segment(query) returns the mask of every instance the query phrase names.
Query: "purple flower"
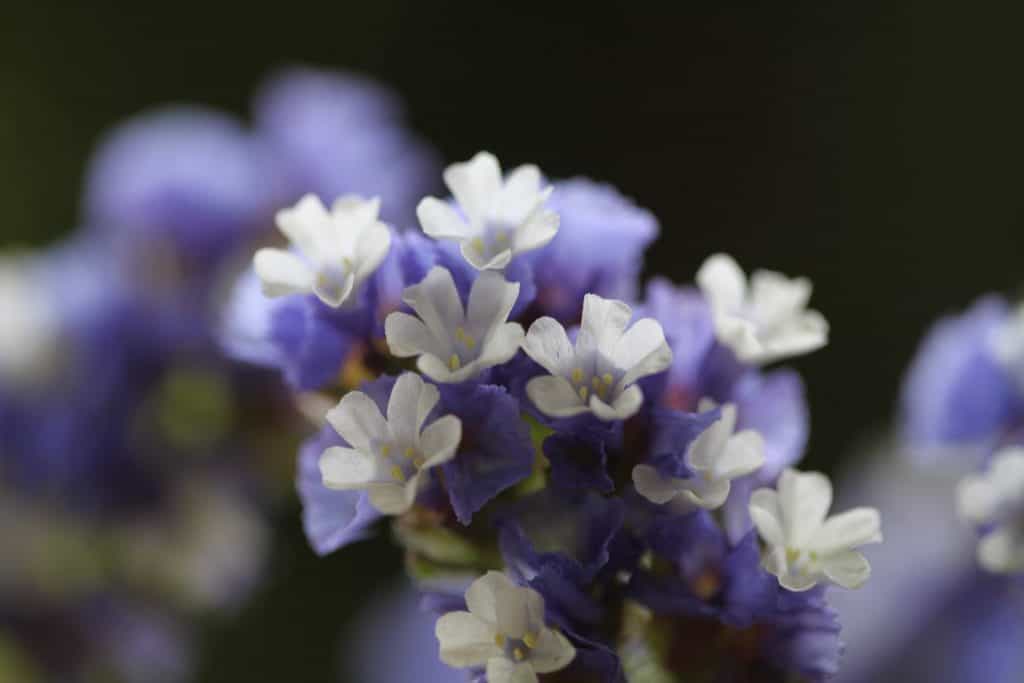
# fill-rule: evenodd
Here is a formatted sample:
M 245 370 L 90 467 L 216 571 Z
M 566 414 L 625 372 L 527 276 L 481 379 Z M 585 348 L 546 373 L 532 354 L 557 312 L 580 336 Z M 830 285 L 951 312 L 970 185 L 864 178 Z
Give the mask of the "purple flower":
M 310 191 L 328 203 L 341 195 L 354 194 L 382 198 L 382 217 L 400 228 L 413 225 L 416 202 L 434 188 L 440 177 L 437 156 L 430 147 L 405 129 L 397 97 L 385 88 L 367 79 L 353 75 L 293 67 L 280 72 L 268 80 L 255 99 L 254 114 L 258 131 L 264 137 L 288 179 L 287 194 L 290 201 Z
M 1007 305 L 1000 297 L 990 296 L 981 299 L 963 314 L 939 320 L 924 339 L 906 376 L 902 396 L 902 408 L 905 434 L 913 445 L 923 449 L 942 447 L 978 445 L 998 437 L 1019 419 L 1024 409 L 1024 401 L 1010 374 L 998 363 L 992 347 L 993 335 L 1008 317 Z
M 464 524 L 469 524 L 474 514 L 500 493 L 529 476 L 533 468 L 534 452 L 528 429 L 520 418 L 518 402 L 501 386 L 462 384 L 441 386 L 443 410 L 460 418 L 463 426 L 462 440 L 456 457 L 442 466 L 450 502 L 458 520 Z

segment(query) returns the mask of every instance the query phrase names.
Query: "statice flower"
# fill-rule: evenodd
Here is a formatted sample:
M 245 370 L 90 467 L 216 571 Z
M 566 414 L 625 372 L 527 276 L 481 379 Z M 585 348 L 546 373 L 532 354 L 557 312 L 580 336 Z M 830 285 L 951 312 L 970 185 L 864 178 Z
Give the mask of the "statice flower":
M 737 263 L 728 255 L 716 254 L 706 260 L 697 275 L 697 282 L 711 304 L 716 334 L 719 340 L 733 350 L 742 362 L 765 363 L 810 352 L 822 347 L 827 343 L 828 325 L 821 313 L 806 308 L 811 292 L 811 283 L 805 278 L 790 279 L 774 271 L 755 271 L 749 282 Z
M 317 197 L 308 194 L 292 208 L 277 213 L 277 226 L 299 253 L 269 247 L 259 250 L 254 257 L 254 267 L 263 284 L 263 291 L 268 296 L 314 293 L 324 304 L 336 308 L 344 304 L 378 267 L 387 255 L 391 239 L 387 226 L 378 220 L 379 199 L 366 200 L 355 196 L 340 197 L 328 212 Z
M 418 318 L 403 312 L 390 313 L 385 324 L 387 343 L 392 353 L 398 357 L 418 356 L 417 366 L 421 372 L 437 382 L 460 382 L 474 377 L 484 369 L 506 362 L 516 354 L 523 336 L 522 325 L 506 321 L 519 293 L 519 284 L 507 282 L 499 273 L 484 273 L 475 280 L 464 308 L 450 270 L 442 267 L 433 267 L 422 282 L 405 290 L 402 300 L 416 312 Z
M 590 412 L 603 420 L 621 420 L 629 417 L 639 410 L 643 401 L 643 392 L 636 383 L 639 379 L 662 372 L 670 365 L 672 356 L 659 323 L 647 317 L 629 325 L 633 310 L 625 303 L 589 294 L 584 298 L 582 324 L 573 345 L 561 324 L 551 318 L 541 318 L 532 324 L 523 343 L 524 352 L 551 374 L 531 379 L 526 388 L 528 395 L 541 412 L 552 417 L 568 417 Z
M 865 558 L 854 549 L 863 545 L 882 541 L 879 512 L 872 508 L 858 508 L 827 518 L 832 499 L 832 487 L 828 478 L 818 472 L 802 473 L 791 469 L 783 472 L 778 481 L 778 490 L 758 489 L 751 494 L 750 512 L 758 532 L 768 546 L 765 562 L 767 570 L 777 576 L 781 585 L 792 591 L 806 591 L 825 579 L 846 588 L 858 588 L 870 577 L 870 566 Z
M 977 547 L 977 559 L 981 566 L 989 571 L 1003 573 L 1024 572 L 1024 447 L 1012 446 L 996 452 L 985 472 L 969 476 L 960 483 L 957 493 L 960 516 L 970 523 L 988 528 Z
M 464 258 L 478 270 L 503 270 L 516 255 L 543 247 L 556 237 L 559 224 L 558 215 L 544 206 L 552 189 L 542 189 L 540 171 L 536 166 L 526 165 L 514 169 L 504 179 L 497 158 L 483 151 L 467 162 L 454 164 L 445 169 L 444 178 L 463 215 L 443 201 L 431 196 L 422 200 L 417 208 L 417 213 L 424 232 L 433 238 L 456 241 Z

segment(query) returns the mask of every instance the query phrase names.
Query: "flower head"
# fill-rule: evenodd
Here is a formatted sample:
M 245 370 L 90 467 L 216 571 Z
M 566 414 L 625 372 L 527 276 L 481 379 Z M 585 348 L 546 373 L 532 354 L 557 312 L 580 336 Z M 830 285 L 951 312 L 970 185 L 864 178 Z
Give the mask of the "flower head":
M 977 550 L 978 562 L 987 570 L 1000 573 L 1024 572 L 1024 447 L 1016 446 L 1006 448 L 996 453 L 987 471 L 965 478 L 958 487 L 958 501 L 959 513 L 962 518 L 977 525 L 989 525 L 992 529 L 982 537 Z
M 255 255 L 254 266 L 267 296 L 314 293 L 324 304 L 336 308 L 347 302 L 362 282 L 374 272 L 387 255 L 392 240 L 387 226 L 378 220 L 380 200 L 346 196 L 337 199 L 329 212 L 315 195 L 306 195 L 292 208 L 280 211 L 277 216 L 278 227 L 298 252 L 269 248 L 260 249 Z
M 811 282 L 805 278 L 790 279 L 780 273 L 762 270 L 754 272 L 749 283 L 736 261 L 726 254 L 714 254 L 706 260 L 697 274 L 697 282 L 711 306 L 716 334 L 719 341 L 730 348 L 742 362 L 765 363 L 810 352 L 824 346 L 827 342 L 828 324 L 820 313 L 806 308 L 811 292 Z
M 718 419 L 708 427 L 688 446 L 685 457 L 686 464 L 693 474 L 690 478 L 663 477 L 652 465 L 637 465 L 633 471 L 633 480 L 638 492 L 652 502 L 663 504 L 679 496 L 702 508 L 713 509 L 720 507 L 727 499 L 731 486 L 731 480 L 754 472 L 765 462 L 764 443 L 759 433 L 752 430 L 735 431 L 737 413 L 735 404 L 725 404 Z M 714 408 L 713 404 L 703 400 L 702 413 Z
M 516 168 L 503 179 L 498 160 L 490 153 L 480 152 L 469 161 L 451 165 L 444 171 L 444 179 L 462 212 L 462 216 L 446 202 L 433 197 L 424 198 L 417 207 L 417 214 L 424 232 L 433 238 L 458 241 L 465 259 L 478 270 L 500 270 L 506 267 L 515 255 L 545 246 L 556 236 L 559 224 L 559 216 L 544 205 L 552 189 L 541 189 L 541 174 L 536 166 L 526 165 Z
M 506 321 L 519 293 L 519 284 L 507 282 L 499 272 L 483 272 L 474 281 L 464 308 L 451 273 L 448 269 L 439 266 L 431 269 L 423 281 L 405 290 L 402 298 L 420 317 L 394 311 L 385 319 L 385 334 L 391 353 L 399 357 L 418 356 L 418 369 L 433 380 L 440 382 L 460 382 L 475 376 L 483 369 L 506 362 L 516 354 L 523 337 L 522 327 L 517 323 Z
M 575 648 L 561 633 L 547 626 L 544 617 L 544 598 L 532 589 L 518 586 L 502 573 L 491 571 L 475 581 L 465 593 L 468 610 L 444 614 L 438 621 L 435 630 L 440 646 L 440 658 L 450 666 L 461 668 L 486 667 L 487 683 L 537 683 L 537 675 L 561 670 L 570 664 L 576 655 Z
M 780 476 L 776 490 L 764 488 L 754 491 L 751 496 L 749 510 L 756 529 L 769 548 L 764 560 L 765 569 L 779 578 L 780 585 L 792 591 L 805 591 L 824 579 L 846 588 L 859 588 L 870 577 L 870 567 L 866 559 L 854 549 L 865 544 L 881 542 L 880 517 L 877 509 L 864 507 L 854 509 L 825 519 L 832 501 L 832 486 L 827 477 L 817 472 L 803 473 L 788 468 Z
M 532 324 L 523 343 L 524 351 L 551 374 L 530 379 L 526 393 L 541 411 L 553 417 L 566 417 L 591 412 L 603 420 L 627 419 L 638 411 L 643 401 L 643 393 L 635 382 L 641 378 L 664 371 L 671 364 L 672 356 L 659 323 L 651 318 L 640 319 L 627 329 L 632 313 L 631 308 L 623 302 L 587 293 L 584 299 L 581 328 L 573 345 L 562 325 L 552 318 L 542 317 Z
M 440 417 L 425 428 L 423 424 L 440 399 L 439 390 L 412 373 L 405 373 L 398 378 L 391 392 L 385 418 L 372 398 L 361 392 L 350 392 L 327 415 L 327 420 L 352 447 L 335 446 L 324 451 L 320 459 L 320 469 L 325 487 L 342 490 L 366 489 L 372 506 L 384 514 L 397 515 L 409 509 L 415 500 L 426 472 L 453 458 L 461 438 L 462 429 L 461 420 L 451 415 Z

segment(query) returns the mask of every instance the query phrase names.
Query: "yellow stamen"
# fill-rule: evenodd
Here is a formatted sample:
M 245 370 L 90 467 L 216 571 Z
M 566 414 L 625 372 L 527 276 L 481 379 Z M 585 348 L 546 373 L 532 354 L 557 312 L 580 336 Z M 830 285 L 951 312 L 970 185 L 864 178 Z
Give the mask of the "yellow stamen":
M 536 647 L 538 640 L 538 636 L 531 632 L 527 632 L 523 637 L 522 641 L 528 648 L 532 649 Z
M 571 374 L 571 378 L 573 383 L 578 384 L 583 381 L 583 372 L 581 368 L 575 368 Z
M 602 381 L 606 386 L 610 386 L 613 382 L 613 376 L 609 373 L 605 373 L 602 377 Z
M 476 343 L 475 339 L 465 331 L 464 327 L 458 326 L 455 335 L 457 341 L 459 341 L 471 350 L 475 347 Z
M 506 643 L 506 639 L 505 635 L 501 633 L 497 633 L 494 638 L 495 644 L 499 647 L 504 647 Z
M 600 391 L 601 387 L 601 380 L 597 376 L 593 376 L 591 383 L 594 391 Z
M 404 450 L 404 458 L 410 459 L 414 457 L 416 453 L 414 448 L 411 445 Z
M 450 370 L 455 371 L 461 368 L 461 361 L 458 355 L 453 353 L 449 359 L 449 363 Z
M 483 240 L 479 237 L 476 237 L 471 240 L 471 245 L 477 252 L 483 253 L 485 248 Z
M 520 648 L 515 648 L 513 651 L 514 660 L 519 661 L 523 661 L 526 656 L 525 652 Z
M 380 453 L 382 457 L 388 457 L 391 447 L 389 444 L 385 444 L 380 447 Z
M 588 399 L 589 392 L 587 386 L 582 386 L 578 388 L 578 393 L 580 397 L 585 403 Z
M 413 464 L 418 468 L 422 468 L 425 463 L 425 458 L 422 456 L 416 456 L 413 460 Z
M 791 548 L 786 548 L 786 556 L 787 562 L 792 563 L 798 559 L 800 554 L 798 550 Z
M 396 465 L 392 467 L 391 472 L 392 477 L 396 480 L 403 482 L 407 479 L 401 467 Z
M 499 244 L 506 244 L 508 241 L 508 237 L 506 232 L 502 231 L 495 234 L 495 239 Z

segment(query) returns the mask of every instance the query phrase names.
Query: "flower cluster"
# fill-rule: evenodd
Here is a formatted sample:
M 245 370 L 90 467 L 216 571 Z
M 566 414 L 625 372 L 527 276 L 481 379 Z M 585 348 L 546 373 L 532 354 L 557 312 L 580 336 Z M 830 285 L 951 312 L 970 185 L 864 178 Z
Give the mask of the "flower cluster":
M 981 470 L 962 479 L 956 496 L 961 519 L 977 528 L 981 536 L 977 549 L 977 560 L 986 571 L 1005 574 L 1024 574 L 1024 390 L 1024 307 L 1014 310 L 999 296 L 989 296 L 980 300 L 964 314 L 939 321 L 923 341 L 906 379 L 903 401 L 905 433 L 916 457 L 933 461 L 963 460 Z
M 825 598 L 825 586 L 860 587 L 871 572 L 858 547 L 882 540 L 878 511 L 864 507 L 829 516 L 833 489 L 825 475 L 796 471 L 809 429 L 801 379 L 793 370 L 763 370 L 763 365 L 824 347 L 829 329 L 822 315 L 807 308 L 811 283 L 764 270 L 747 276 L 728 255 L 710 256 L 696 276 L 698 287 L 681 287 L 656 278 L 640 297 L 636 285 L 643 251 L 658 235 L 655 217 L 610 187 L 582 179 L 550 182 L 531 164 L 504 172 L 495 156 L 484 152 L 443 172 L 451 198 L 426 197 L 416 205 L 417 226 L 387 220 L 386 204 L 372 194 L 348 194 L 328 208 L 311 196 L 276 214 L 286 246 L 257 251 L 251 270 L 240 277 L 229 303 L 222 341 L 236 356 L 279 371 L 323 428 L 301 446 L 297 481 L 307 536 L 322 555 L 365 537 L 381 518 L 388 518 L 427 608 L 437 611 L 436 633 L 441 661 L 489 682 L 687 680 L 825 680 L 839 669 L 839 625 Z
M 305 425 L 275 376 L 225 358 L 218 344 L 222 287 L 273 225 L 273 210 L 313 190 L 323 197 L 361 191 L 387 197 L 386 219 L 413 217 L 417 198 L 434 187 L 434 153 L 405 129 L 397 101 L 390 93 L 361 78 L 294 68 L 274 76 L 257 95 L 251 127 L 224 114 L 199 107 L 169 107 L 145 113 L 115 128 L 98 148 L 86 174 L 80 227 L 63 243 L 35 253 L 11 252 L 0 259 L 0 309 L 5 327 L 0 340 L 0 422 L 5 438 L 0 453 L 0 529 L 6 546 L 0 568 L 0 680 L 60 680 L 177 681 L 192 680 L 191 630 L 186 618 L 234 608 L 262 578 L 269 548 L 268 520 L 261 509 L 284 498 L 278 475 L 289 468 L 278 456 Z M 297 234 L 296 241 L 312 240 L 338 257 L 309 276 L 309 287 L 331 301 L 362 285 L 361 271 L 332 271 L 354 258 L 369 273 L 389 249 L 373 206 L 361 212 L 341 202 L 334 208 L 343 238 L 365 228 L 368 240 L 342 243 L 321 232 Z M 280 286 L 297 286 L 289 254 L 267 253 L 268 272 L 286 271 Z M 319 204 L 311 197 L 293 217 L 303 228 Z M 358 249 L 359 243 L 375 248 L 378 260 Z

